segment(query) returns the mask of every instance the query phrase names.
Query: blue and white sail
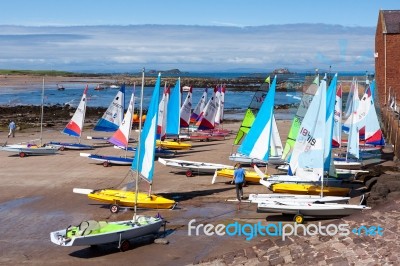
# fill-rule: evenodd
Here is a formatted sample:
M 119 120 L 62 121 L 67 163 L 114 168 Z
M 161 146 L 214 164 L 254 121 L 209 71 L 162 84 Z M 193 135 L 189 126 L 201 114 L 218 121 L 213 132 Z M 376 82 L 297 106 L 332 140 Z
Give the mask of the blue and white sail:
M 323 177 L 324 163 L 324 154 L 325 142 L 327 141 L 326 130 L 326 80 L 322 80 L 317 91 L 310 104 L 308 110 L 301 123 L 299 133 L 296 140 L 290 160 L 289 167 L 289 175 L 295 175 L 301 177 L 306 177 L 311 180 L 318 180 Z M 311 170 L 312 174 L 308 171 Z
M 167 84 L 165 83 L 163 94 L 162 98 L 159 104 L 158 111 L 157 133 L 157 139 L 164 140 L 166 136 L 166 131 L 168 107 L 169 97 L 170 91 L 170 87 L 167 87 Z
M 150 183 L 152 183 L 154 171 L 154 159 L 156 144 L 156 140 L 158 109 L 158 103 L 160 91 L 161 75 L 159 74 L 157 79 L 151 100 L 149 105 L 147 114 L 143 129 L 140 135 L 139 149 L 133 160 L 132 164 L 131 169 L 138 172 L 142 177 Z
M 191 123 L 196 123 L 196 121 L 198 121 L 202 112 L 203 112 L 205 105 L 206 107 L 207 99 L 207 95 L 208 89 L 206 88 L 203 93 L 202 96 L 194 109 L 191 115 L 190 120 Z
M 125 105 L 125 83 L 120 88 L 113 100 L 103 115 L 96 124 L 94 128 L 95 131 L 99 131 L 112 132 L 117 130 L 122 122 L 123 121 Z
M 359 158 L 359 129 L 357 123 L 352 123 L 349 130 L 349 134 L 347 148 L 347 154 L 350 154 L 357 158 Z M 355 119 L 355 115 L 350 116 L 353 120 Z M 357 111 L 355 111 L 354 114 L 357 114 Z
M 180 79 L 179 77 L 173 89 L 170 93 L 170 95 L 167 107 L 168 111 L 167 113 L 166 134 L 169 135 L 179 135 L 180 129 L 180 119 L 181 97 L 181 92 Z
M 128 109 L 120 126 L 118 129 L 108 141 L 113 144 L 120 147 L 124 147 L 126 149 L 128 148 L 128 144 L 132 126 L 133 116 L 134 112 L 135 96 L 134 97 L 135 91 L 135 87 L 129 103 Z
M 265 161 L 268 161 L 270 152 L 270 146 L 272 129 L 273 115 L 274 104 L 276 85 L 276 75 L 267 94 L 267 95 L 259 111 L 251 128 L 238 149 L 238 152 L 247 156 L 253 158 Z

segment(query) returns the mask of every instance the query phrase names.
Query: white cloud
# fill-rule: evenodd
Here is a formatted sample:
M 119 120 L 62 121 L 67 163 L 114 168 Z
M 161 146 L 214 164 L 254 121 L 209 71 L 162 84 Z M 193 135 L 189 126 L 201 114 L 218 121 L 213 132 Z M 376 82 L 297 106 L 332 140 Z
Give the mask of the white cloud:
M 125 71 L 140 68 L 144 65 L 153 69 L 170 68 L 178 68 L 184 71 L 225 71 L 235 69 L 269 70 L 280 67 L 302 69 L 327 68 L 331 65 L 334 70 L 372 70 L 374 62 L 373 53 L 375 28 L 361 27 L 345 27 L 336 25 L 314 24 L 293 24 L 291 25 L 275 25 L 255 27 L 188 26 L 143 25 L 139 26 L 87 26 L 65 27 L 42 27 L 0 26 L 0 68 L 39 69 L 47 68 L 68 70 Z

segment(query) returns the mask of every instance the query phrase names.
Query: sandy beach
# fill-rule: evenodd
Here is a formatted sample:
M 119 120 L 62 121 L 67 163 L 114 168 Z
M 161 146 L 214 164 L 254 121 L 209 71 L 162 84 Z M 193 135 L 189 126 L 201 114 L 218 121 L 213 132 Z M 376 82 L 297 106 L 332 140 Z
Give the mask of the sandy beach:
M 129 219 L 134 215 L 131 209 L 113 216 L 107 207 L 88 200 L 86 196 L 72 193 L 73 188 L 100 188 L 117 187 L 133 180 L 128 167 L 122 166 L 103 167 L 88 159 L 79 156 L 79 151 L 63 151 L 56 155 L 50 156 L 31 156 L 23 159 L 7 152 L 0 152 L 1 162 L 2 193 L 0 195 L 2 218 L 1 264 L 29 263 L 38 264 L 69 264 L 73 263 L 98 264 L 126 264 L 133 259 L 143 261 L 145 265 L 180 265 L 197 261 L 250 244 L 241 238 L 230 239 L 216 237 L 208 238 L 203 236 L 187 238 L 187 223 L 192 219 L 209 223 L 233 221 L 238 219 L 253 221 L 262 220 L 264 215 L 255 213 L 255 205 L 244 204 L 238 213 L 235 204 L 224 201 L 235 198 L 235 190 L 233 185 L 227 183 L 228 179 L 218 178 L 216 184 L 211 184 L 212 175 L 201 175 L 188 178 L 183 172 L 179 173 L 156 162 L 153 192 L 178 200 L 178 207 L 173 210 L 139 210 L 144 214 L 156 215 L 158 212 L 170 222 L 167 227 L 170 232 L 168 239 L 171 243 L 167 246 L 154 244 L 139 246 L 126 253 L 120 253 L 114 246 L 106 247 L 96 250 L 84 247 L 63 248 L 50 243 L 49 232 L 90 219 L 111 221 Z M 194 142 L 192 150 L 178 152 L 178 158 L 197 161 L 214 162 L 233 165 L 227 158 L 231 152 L 234 134 L 226 140 L 211 142 Z M 15 138 L 7 139 L 7 132 L 1 132 L 1 142 L 18 143 L 39 138 L 39 128 L 28 130 L 18 131 Z M 74 141 L 58 132 L 60 129 L 44 130 L 43 141 L 59 140 L 64 141 Z M 103 143 L 94 143 L 97 147 L 92 153 L 115 155 L 123 155 L 124 151 L 119 151 Z M 266 192 L 266 188 L 258 184 L 249 184 L 244 190 L 247 195 L 254 192 Z M 236 131 L 240 124 L 226 124 L 225 127 Z M 141 191 L 148 191 L 148 183 L 141 182 L 140 187 Z M 99 134 L 86 129 L 84 136 Z M 157 253 L 157 261 L 152 257 Z M 83 140 L 85 144 L 90 140 Z
M 127 166 L 114 166 L 106 168 L 88 159 L 79 156 L 79 151 L 60 151 L 58 155 L 20 157 L 7 152 L 0 152 L 1 169 L 0 174 L 2 182 L 0 197 L 0 209 L 2 220 L 2 237 L 0 243 L 0 264 L 5 265 L 25 264 L 42 265 L 69 265 L 73 264 L 96 265 L 131 265 L 135 262 L 145 265 L 183 265 L 207 261 L 227 253 L 248 248 L 258 244 L 264 238 L 256 238 L 247 242 L 244 236 L 231 237 L 209 236 L 188 236 L 188 222 L 194 218 L 199 223 L 224 224 L 236 222 L 245 223 L 255 223 L 265 221 L 266 214 L 256 213 L 256 204 L 242 203 L 239 211 L 236 204 L 226 200 L 235 198 L 235 188 L 228 179 L 220 177 L 215 184 L 211 184 L 212 175 L 197 175 L 187 178 L 184 173 L 164 166 L 156 161 L 153 192 L 178 201 L 177 209 L 171 210 L 140 210 L 139 214 L 161 215 L 168 221 L 167 232 L 168 245 L 149 243 L 149 240 L 133 241 L 134 247 L 127 252 L 122 253 L 113 245 L 105 245 L 97 248 L 83 247 L 59 247 L 50 242 L 49 233 L 89 219 L 111 221 L 132 219 L 133 210 L 125 210 L 117 214 L 111 214 L 107 206 L 88 200 L 86 196 L 72 193 L 73 188 L 86 188 L 97 189 L 114 187 L 119 188 L 134 180 Z M 186 160 L 210 162 L 233 165 L 227 158 L 233 150 L 232 142 L 241 123 L 224 123 L 224 128 L 232 130 L 233 134 L 223 141 L 203 142 L 193 142 L 193 148 L 188 151 L 179 151 L 176 158 Z M 86 123 L 82 143 L 93 144 L 97 147 L 92 153 L 107 155 L 123 155 L 124 151 L 119 151 L 106 144 L 85 140 L 86 136 L 105 136 L 91 130 L 93 123 Z M 0 143 L 19 143 L 40 138 L 39 127 L 18 130 L 15 138 L 7 138 L 7 131 L 0 131 Z M 61 122 L 51 127 L 45 127 L 43 134 L 43 142 L 56 141 L 75 141 L 59 132 L 64 126 Z M 267 189 L 259 184 L 249 184 L 244 189 L 245 196 L 251 193 L 268 193 Z M 282 140 L 286 138 L 291 121 L 280 121 L 278 125 Z M 273 215 L 268 218 L 270 222 L 292 222 L 292 217 Z M 141 181 L 140 191 L 148 191 L 148 183 Z M 311 219 L 307 223 L 318 223 L 318 219 Z M 331 220 L 323 220 L 324 224 Z

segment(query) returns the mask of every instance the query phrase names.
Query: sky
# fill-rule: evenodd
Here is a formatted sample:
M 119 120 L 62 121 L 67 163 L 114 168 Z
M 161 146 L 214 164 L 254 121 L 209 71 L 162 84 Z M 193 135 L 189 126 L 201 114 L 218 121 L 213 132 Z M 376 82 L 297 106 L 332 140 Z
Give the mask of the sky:
M 399 0 L 347 0 L 325 1 L 303 0 L 270 1 L 266 0 L 201 0 L 196 1 L 180 0 L 160 0 L 144 1 L 122 0 L 87 0 L 77 1 L 57 0 L 14 0 L 2 1 L 0 21 L 0 68 L 35 69 L 52 69 L 78 71 L 127 71 L 142 66 L 159 70 L 177 68 L 183 71 L 217 71 L 274 69 L 280 67 L 289 67 L 295 69 L 331 68 L 341 70 L 374 70 L 374 39 L 379 9 L 400 9 Z

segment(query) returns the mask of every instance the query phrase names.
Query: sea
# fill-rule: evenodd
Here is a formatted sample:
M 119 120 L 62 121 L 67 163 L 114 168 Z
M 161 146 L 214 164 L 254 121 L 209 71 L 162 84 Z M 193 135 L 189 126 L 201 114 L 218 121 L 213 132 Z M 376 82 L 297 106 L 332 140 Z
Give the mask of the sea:
M 75 107 L 79 104 L 84 88 L 87 84 L 79 83 L 64 83 L 65 90 L 58 90 L 54 83 L 45 85 L 44 96 L 43 103 L 48 106 L 55 105 L 68 105 Z M 41 105 L 42 99 L 42 89 L 41 85 L 33 85 L 24 89 L 18 88 L 2 88 L 0 91 L 0 106 L 35 105 Z M 224 107 L 224 119 L 231 120 L 241 120 L 244 116 L 244 114 L 255 94 L 257 87 L 244 91 L 230 90 L 228 85 L 226 89 Z M 276 119 L 291 119 L 296 111 L 296 105 L 299 103 L 303 92 L 290 89 L 276 92 L 275 103 L 276 106 L 285 106 L 285 109 L 278 108 L 276 111 Z M 89 84 L 87 107 L 107 107 L 112 101 L 118 90 L 109 88 L 102 90 L 95 90 L 96 84 Z M 244 77 L 254 77 L 258 75 L 264 78 L 267 74 L 257 73 L 192 73 L 187 76 L 194 77 L 228 79 Z M 309 72 L 308 72 L 287 76 L 286 79 L 296 83 L 301 83 L 305 81 L 305 77 L 313 74 Z M 144 87 L 143 94 L 143 109 L 147 109 L 153 89 L 153 87 Z M 193 88 L 192 103 L 193 109 L 201 97 L 205 88 Z M 135 92 L 135 109 L 138 110 L 141 96 L 141 91 L 140 87 L 136 87 Z M 125 106 L 127 107 L 130 97 L 133 92 L 133 86 L 126 86 Z M 365 72 L 350 72 L 341 75 L 354 76 L 360 76 L 365 75 Z M 182 103 L 185 98 L 188 92 L 182 92 Z M 212 90 L 208 89 L 208 97 L 211 97 Z M 181 73 L 179 76 L 183 77 L 186 75 Z

